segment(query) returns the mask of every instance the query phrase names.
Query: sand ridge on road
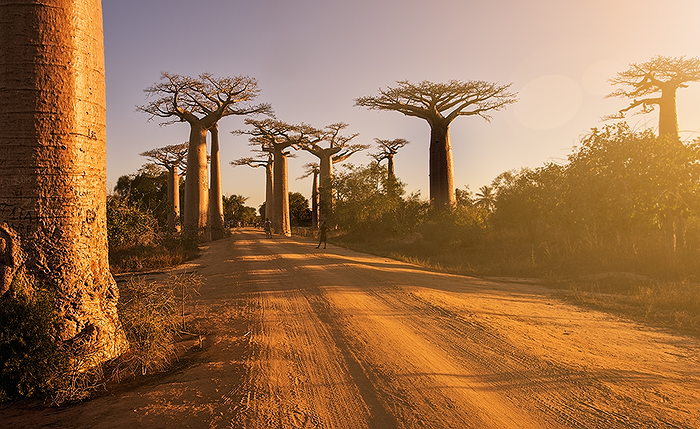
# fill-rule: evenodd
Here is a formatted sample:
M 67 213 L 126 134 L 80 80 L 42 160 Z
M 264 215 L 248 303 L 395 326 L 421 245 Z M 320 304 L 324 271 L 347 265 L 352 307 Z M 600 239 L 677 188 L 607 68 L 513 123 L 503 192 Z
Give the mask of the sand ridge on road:
M 236 229 L 232 237 L 207 244 L 201 258 L 182 268 L 202 274 L 206 280 L 193 313 L 210 331 L 205 349 L 187 367 L 130 390 L 120 391 L 66 409 L 31 409 L 35 427 L 125 427 L 320 428 L 700 428 L 700 341 L 663 332 L 561 302 L 550 290 L 533 285 L 498 283 L 473 278 L 425 271 L 411 265 L 331 246 L 319 250 L 309 240 L 281 237 L 266 239 L 262 230 Z M 0 417 L 26 423 L 29 409 L 16 406 L 0 409 Z

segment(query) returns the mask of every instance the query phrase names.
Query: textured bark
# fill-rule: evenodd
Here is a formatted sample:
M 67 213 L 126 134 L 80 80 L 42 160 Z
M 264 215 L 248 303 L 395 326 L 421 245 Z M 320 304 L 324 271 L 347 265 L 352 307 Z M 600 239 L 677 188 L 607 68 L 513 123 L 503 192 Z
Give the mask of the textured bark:
M 265 165 L 266 179 L 266 189 L 265 212 L 265 217 L 271 220 L 271 215 L 275 212 L 274 205 L 274 174 L 273 170 L 274 162 L 270 161 Z
M 169 210 L 167 219 L 168 225 L 168 229 L 171 231 L 180 232 L 180 212 L 179 179 L 178 166 L 174 164 L 168 167 L 168 198 Z
M 319 224 L 323 221 L 327 221 L 331 220 L 333 216 L 334 206 L 332 187 L 333 171 L 332 152 L 327 150 L 318 152 L 319 160 L 319 182 Z
M 318 229 L 320 224 L 319 199 L 319 175 L 318 171 L 313 171 L 312 196 L 312 203 L 311 212 L 312 224 L 312 228 Z
M 209 201 L 209 213 L 212 239 L 219 239 L 224 237 L 224 227 L 223 204 L 221 185 L 221 175 L 220 160 L 218 124 L 216 124 L 210 128 L 211 138 L 211 163 L 210 165 L 211 173 L 210 196 Z
M 207 241 L 211 239 L 211 232 L 208 226 L 209 190 L 208 182 L 207 159 L 206 137 L 208 129 L 202 125 L 200 120 L 191 122 L 185 185 L 185 193 L 184 222 L 183 227 L 185 234 L 198 237 L 201 241 Z
M 275 147 L 274 152 L 274 213 L 274 217 L 271 219 L 275 233 L 287 236 L 291 236 L 291 226 L 289 208 L 288 178 L 287 161 L 287 157 L 283 149 L 279 147 Z
M 435 207 L 450 207 L 455 205 L 456 201 L 454 182 L 454 176 L 452 150 L 449 135 L 449 124 L 443 124 L 436 121 L 431 121 L 431 128 L 430 159 L 429 163 L 430 167 L 429 173 L 430 175 L 430 192 L 431 204 Z
M 61 340 L 86 342 L 96 346 L 97 353 L 90 363 L 97 363 L 117 356 L 128 347 L 117 317 L 116 305 L 119 293 L 108 267 L 105 205 L 106 199 L 105 90 L 101 4 L 99 0 L 0 0 L 0 185 L 0 250 L 0 263 L 3 267 L 2 290 L 7 290 L 15 273 L 21 269 L 35 284 L 42 284 L 57 290 Z

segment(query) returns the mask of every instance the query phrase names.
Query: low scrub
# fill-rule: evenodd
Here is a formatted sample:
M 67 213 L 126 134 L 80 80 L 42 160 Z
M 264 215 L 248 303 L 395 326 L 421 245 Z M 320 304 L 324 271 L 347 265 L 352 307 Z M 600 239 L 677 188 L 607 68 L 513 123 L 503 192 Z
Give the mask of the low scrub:
M 104 389 L 108 382 L 161 371 L 169 367 L 175 357 L 175 345 L 180 335 L 187 334 L 195 328 L 186 325 L 186 306 L 197 293 L 203 279 L 195 274 L 171 275 L 164 283 L 148 282 L 141 278 L 133 278 L 120 287 L 121 296 L 118 306 L 119 317 L 129 343 L 129 350 L 118 358 L 104 365 L 90 363 L 97 352 L 86 342 L 74 341 L 69 344 L 60 341 L 57 330 L 56 297 L 51 291 L 27 283 L 22 276 L 16 276 L 10 292 L 5 293 L 0 299 L 0 402 L 26 398 L 43 398 L 57 405 L 88 399 L 97 389 Z
M 152 244 L 110 248 L 109 256 L 110 262 L 110 270 L 115 274 L 130 272 L 139 272 L 175 266 L 192 259 L 196 258 L 199 254 L 198 244 L 196 240 L 175 236 L 170 235 L 160 238 Z

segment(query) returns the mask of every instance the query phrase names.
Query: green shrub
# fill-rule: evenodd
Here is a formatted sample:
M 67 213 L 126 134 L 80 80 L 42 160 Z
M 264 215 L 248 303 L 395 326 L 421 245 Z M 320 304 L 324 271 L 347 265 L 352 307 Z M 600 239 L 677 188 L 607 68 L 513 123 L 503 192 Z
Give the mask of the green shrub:
M 30 397 L 53 392 L 61 383 L 60 379 L 69 367 L 68 355 L 60 346 L 58 337 L 55 295 L 51 291 L 41 288 L 32 289 L 20 274 L 15 279 L 9 291 L 0 298 L 0 402 L 26 397 Z
M 147 210 L 144 210 L 135 205 L 130 204 L 121 198 L 113 197 L 107 201 L 107 229 L 109 248 L 116 249 L 150 245 L 154 243 L 156 239 L 157 222 L 153 215 Z

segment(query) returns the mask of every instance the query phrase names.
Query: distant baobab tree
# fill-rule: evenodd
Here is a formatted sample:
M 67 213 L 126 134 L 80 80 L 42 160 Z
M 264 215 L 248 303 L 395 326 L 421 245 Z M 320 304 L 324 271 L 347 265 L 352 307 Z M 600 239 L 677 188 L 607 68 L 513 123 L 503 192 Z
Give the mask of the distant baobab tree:
M 621 85 L 630 89 L 621 88 L 616 90 L 607 96 L 633 99 L 632 103 L 626 108 L 619 111 L 619 115 L 611 116 L 606 119 L 623 118 L 625 113 L 641 106 L 641 113 L 651 112 L 655 106 L 659 106 L 659 136 L 667 135 L 680 140 L 676 98 L 678 88 L 686 88 L 690 82 L 700 82 L 700 58 L 694 58 L 656 56 L 647 62 L 638 64 L 631 63 L 629 69 L 618 73 L 610 82 L 614 85 Z
M 210 239 L 208 231 L 209 191 L 207 169 L 206 135 L 218 122 L 223 116 L 238 115 L 271 114 L 270 104 L 251 104 L 259 92 L 256 79 L 245 76 L 216 78 L 206 72 L 195 78 L 162 72 L 160 81 L 145 90 L 146 94 L 154 99 L 147 104 L 137 107 L 137 110 L 151 115 L 150 120 L 158 117 L 166 119 L 163 125 L 187 121 L 190 126 L 190 132 L 185 191 L 184 232 L 189 235 L 195 235 L 202 239 Z
M 490 121 L 489 112 L 500 110 L 517 101 L 516 94 L 509 92 L 510 84 L 504 85 L 482 81 L 465 81 L 453 80 L 446 83 L 436 83 L 425 81 L 415 84 L 405 81 L 398 81 L 396 87 L 379 90 L 380 95 L 361 97 L 355 100 L 355 105 L 375 110 L 397 111 L 407 116 L 419 117 L 427 121 L 431 129 L 430 152 L 430 196 L 431 204 L 436 207 L 446 207 L 455 205 L 454 171 L 451 144 L 449 134 L 449 126 L 458 116 L 478 116 Z
M 320 216 L 319 207 L 319 180 L 320 168 L 318 163 L 312 162 L 313 163 L 308 163 L 303 166 L 306 173 L 297 179 L 302 179 L 313 176 L 312 184 L 311 203 L 311 214 L 312 228 L 319 229 L 319 220 Z
M 246 157 L 235 160 L 230 163 L 233 167 L 245 165 L 256 168 L 259 167 L 265 167 L 266 184 L 265 205 L 265 211 L 266 217 L 270 218 L 270 214 L 274 212 L 274 193 L 273 154 L 268 152 L 259 151 L 259 157 Z
M 106 176 L 105 89 L 102 9 L 100 0 L 0 0 L 0 297 L 29 295 L 40 289 L 48 288 L 55 297 L 58 334 L 57 340 L 65 345 L 82 344 L 82 350 L 91 350 L 88 355 L 75 356 L 82 370 L 118 356 L 129 347 L 120 325 L 116 308 L 119 292 L 109 269 L 106 221 Z
M 378 152 L 368 154 L 379 163 L 384 160 L 387 160 L 388 180 L 395 181 L 396 179 L 394 167 L 394 156 L 399 152 L 397 151 L 405 146 L 409 143 L 406 139 L 399 138 L 391 140 L 375 138 L 375 143 L 376 141 Z
M 248 141 L 260 146 L 262 150 L 273 155 L 273 168 L 274 172 L 273 183 L 274 199 L 273 212 L 269 214 L 266 206 L 266 217 L 270 218 L 274 231 L 279 234 L 291 236 L 291 223 L 289 209 L 288 177 L 287 158 L 290 154 L 289 149 L 298 149 L 301 141 L 306 137 L 305 132 L 299 127 L 274 119 L 266 119 L 258 120 L 247 118 L 244 122 L 253 128 L 249 130 L 238 130 L 232 133 L 237 134 L 245 134 L 251 136 Z
M 349 143 L 360 134 L 357 133 L 345 136 L 339 133 L 350 125 L 340 122 L 329 125 L 322 129 L 315 129 L 306 125 L 301 126 L 307 134 L 301 145 L 302 149 L 316 156 L 319 160 L 319 177 L 320 181 L 319 194 L 320 218 L 332 217 L 333 209 L 333 194 L 332 190 L 333 164 L 344 161 L 357 152 L 367 149 L 370 145 Z
M 169 231 L 180 231 L 180 220 L 179 169 L 186 169 L 185 159 L 186 160 L 189 145 L 187 141 L 185 143 L 165 146 L 147 151 L 140 154 L 142 156 L 148 157 L 152 162 L 167 169 L 168 173 L 168 189 L 167 194 L 169 206 L 167 218 Z

